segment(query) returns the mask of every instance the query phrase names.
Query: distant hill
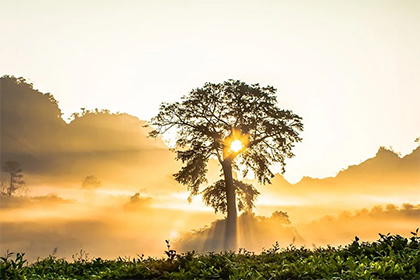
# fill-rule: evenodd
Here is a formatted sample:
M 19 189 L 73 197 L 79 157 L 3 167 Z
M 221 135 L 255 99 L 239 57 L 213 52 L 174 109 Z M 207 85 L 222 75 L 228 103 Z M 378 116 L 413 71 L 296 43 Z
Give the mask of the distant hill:
M 61 117 L 62 113 L 58 106 L 58 101 L 49 93 L 45 94 L 33 89 L 32 84 L 28 84 L 23 78 L 5 77 L 0 78 L 1 92 L 0 98 L 1 110 L 1 145 L 2 161 L 10 155 L 32 154 L 36 157 L 39 153 L 48 152 L 60 145 L 60 137 L 66 124 Z
M 341 171 L 334 177 L 322 178 L 322 179 L 307 177 L 303 177 L 300 181 L 295 184 L 291 184 L 285 180 L 282 175 L 276 174 L 272 181 L 272 185 L 260 186 L 267 196 L 278 197 L 308 197 L 333 196 L 337 198 L 347 195 L 370 195 L 380 197 L 383 195 L 389 196 L 407 193 L 407 197 L 413 194 L 420 196 L 420 146 L 402 158 L 392 151 L 385 148 L 381 147 L 375 156 L 357 165 L 353 165 Z M 256 185 L 256 180 L 249 181 Z
M 113 114 L 106 110 L 85 111 L 80 114 L 75 114 L 72 122 L 68 124 L 61 118 L 62 114 L 57 102 L 51 94 L 45 94 L 34 89 L 32 85 L 22 78 L 5 76 L 0 79 L 1 85 L 1 164 L 8 160 L 16 160 L 20 162 L 25 174 L 31 176 L 31 183 L 42 183 L 79 184 L 85 176 L 94 175 L 107 184 L 123 184 L 139 186 L 139 188 L 146 188 L 152 184 L 159 182 L 161 188 L 165 186 L 173 179 L 169 176 L 178 170 L 178 163 L 173 160 L 175 156 L 160 139 L 146 138 L 150 129 L 142 126 L 147 123 L 127 114 Z
M 339 172 L 336 177 L 337 179 L 350 181 L 353 182 L 362 180 L 371 183 L 381 183 L 386 180 L 389 183 L 396 183 L 409 184 L 418 182 L 420 174 L 420 146 L 411 153 L 402 158 L 401 158 L 394 152 L 383 147 L 380 147 L 375 157 L 369 159 L 357 165 L 350 166 L 345 170 Z

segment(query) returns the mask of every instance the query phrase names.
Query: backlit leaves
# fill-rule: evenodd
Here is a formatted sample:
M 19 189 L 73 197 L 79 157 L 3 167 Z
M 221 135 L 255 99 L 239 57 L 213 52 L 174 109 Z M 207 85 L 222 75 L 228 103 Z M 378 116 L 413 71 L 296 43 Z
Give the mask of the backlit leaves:
M 203 198 L 203 202 L 208 206 L 212 207 L 216 213 L 220 212 L 224 214 L 227 212 L 227 207 L 226 188 L 224 180 L 219 180 L 213 184 L 202 191 Z M 254 202 L 259 194 L 258 190 L 251 184 L 247 184 L 237 180 L 233 180 L 234 185 L 236 194 L 238 209 L 240 211 L 251 211 L 254 206 Z
M 258 84 L 249 85 L 239 80 L 229 80 L 219 84 L 207 83 L 201 88 L 194 89 L 187 95 L 183 96 L 179 102 L 161 104 L 158 115 L 151 119 L 149 123 L 154 129 L 148 136 L 156 137 L 169 131 L 175 131 L 177 136 L 174 150 L 177 154 L 176 159 L 181 160 L 184 164 L 183 168 L 174 175 L 177 181 L 188 186 L 192 195 L 198 194 L 200 185 L 206 183 L 205 177 L 208 160 L 212 157 L 216 158 L 222 164 L 224 160 L 232 161 L 232 167 L 236 170 L 240 170 L 245 174 L 251 170 L 255 173 L 260 183 L 269 183 L 274 174 L 270 171 L 271 164 L 278 163 L 284 167 L 286 158 L 293 157 L 292 149 L 296 143 L 301 141 L 299 134 L 303 129 L 302 119 L 291 111 L 280 109 L 277 104 L 276 89 L 270 86 L 263 87 Z M 246 136 L 247 142 L 246 147 L 237 153 L 226 154 L 227 139 L 234 133 Z

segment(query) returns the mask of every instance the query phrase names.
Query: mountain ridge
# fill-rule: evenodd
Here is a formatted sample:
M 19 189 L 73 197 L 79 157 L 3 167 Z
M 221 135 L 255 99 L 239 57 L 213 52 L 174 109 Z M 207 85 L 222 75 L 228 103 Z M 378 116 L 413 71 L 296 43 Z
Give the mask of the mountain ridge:
M 44 94 L 35 89 L 22 78 L 8 77 L 0 78 L 2 88 L 1 101 L 1 163 L 11 159 L 20 161 L 25 171 L 34 174 L 50 173 L 49 177 L 60 176 L 82 178 L 87 175 L 94 174 L 107 180 L 118 182 L 114 177 L 120 176 L 133 184 L 142 184 L 147 175 L 153 174 L 157 177 L 165 177 L 165 182 L 168 182 L 168 177 L 179 169 L 180 163 L 174 160 L 175 156 L 161 139 L 147 139 L 149 128 L 144 127 L 146 122 L 127 114 L 114 114 L 106 110 L 88 110 L 82 109 L 82 113 L 75 113 L 71 122 L 67 123 L 63 120 L 58 101 L 50 93 Z M 329 191 L 357 184 L 372 186 L 387 184 L 420 185 L 420 148 L 418 147 L 411 153 L 401 158 L 392 150 L 380 147 L 375 156 L 355 165 L 351 165 L 337 173 L 334 177 L 319 178 L 303 177 L 298 183 L 290 184 L 281 174 L 276 174 L 271 183 L 275 188 L 292 193 L 301 193 L 314 188 Z M 216 164 L 210 164 L 208 177 L 218 178 L 220 167 Z M 257 185 L 256 180 L 247 180 Z

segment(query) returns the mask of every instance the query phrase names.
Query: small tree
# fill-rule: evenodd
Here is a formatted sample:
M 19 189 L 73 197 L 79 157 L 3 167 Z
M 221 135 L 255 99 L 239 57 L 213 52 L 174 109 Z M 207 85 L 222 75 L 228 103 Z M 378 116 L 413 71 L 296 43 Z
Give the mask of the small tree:
M 288 213 L 286 212 L 280 211 L 276 211 L 272 213 L 271 218 L 273 220 L 279 223 L 284 224 L 289 224 L 291 223 L 289 219 Z
M 210 199 L 206 201 L 217 210 L 223 210 L 226 204 L 227 223 L 224 249 L 229 250 L 237 250 L 237 217 L 236 198 L 238 185 L 233 178 L 233 170 L 242 171 L 244 177 L 251 169 L 261 184 L 270 183 L 270 179 L 274 176 L 269 167 L 276 162 L 282 164 L 284 173 L 285 159 L 294 156 L 291 150 L 296 142 L 302 141 L 298 133 L 303 130 L 303 125 L 299 116 L 288 110 L 282 110 L 277 106 L 276 89 L 270 86 L 262 87 L 257 84 L 249 85 L 241 81 L 229 80 L 220 84 L 206 83 L 203 88 L 193 89 L 190 94 L 182 97 L 181 102 L 167 103 L 162 103 L 157 116 L 151 119 L 150 124 L 155 128 L 149 135 L 155 137 L 174 129 L 177 133 L 175 150 L 177 154 L 176 159 L 182 161 L 184 165 L 178 173 L 174 174 L 175 180 L 187 186 L 192 196 L 199 194 L 199 187 L 206 183 L 207 164 L 210 158 L 216 158 L 221 166 L 223 180 L 214 185 L 215 194 L 220 196 L 219 200 Z
M 6 188 L 2 190 L 2 194 L 12 196 L 16 191 L 17 190 L 25 185 L 25 181 L 21 178 L 23 178 L 22 169 L 20 168 L 20 164 L 16 161 L 7 161 L 3 167 L 2 171 L 9 174 L 9 181 Z
M 102 183 L 93 175 L 89 175 L 91 176 L 86 176 L 82 182 L 81 187 L 82 189 L 93 190 L 94 190 L 102 186 Z

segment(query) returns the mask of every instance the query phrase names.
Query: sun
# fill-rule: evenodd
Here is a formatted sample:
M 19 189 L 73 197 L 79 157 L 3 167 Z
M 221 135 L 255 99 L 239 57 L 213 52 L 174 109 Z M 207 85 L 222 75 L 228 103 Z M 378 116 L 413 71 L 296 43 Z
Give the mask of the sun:
M 236 129 L 232 129 L 231 133 L 224 139 L 223 144 L 223 157 L 226 158 L 231 157 L 229 158 L 234 159 L 238 154 L 244 152 L 248 147 L 249 149 L 249 134 L 242 134 L 240 130 Z
M 231 143 L 230 148 L 232 151 L 236 152 L 240 151 L 243 147 L 243 145 L 241 141 L 239 140 L 235 140 Z

